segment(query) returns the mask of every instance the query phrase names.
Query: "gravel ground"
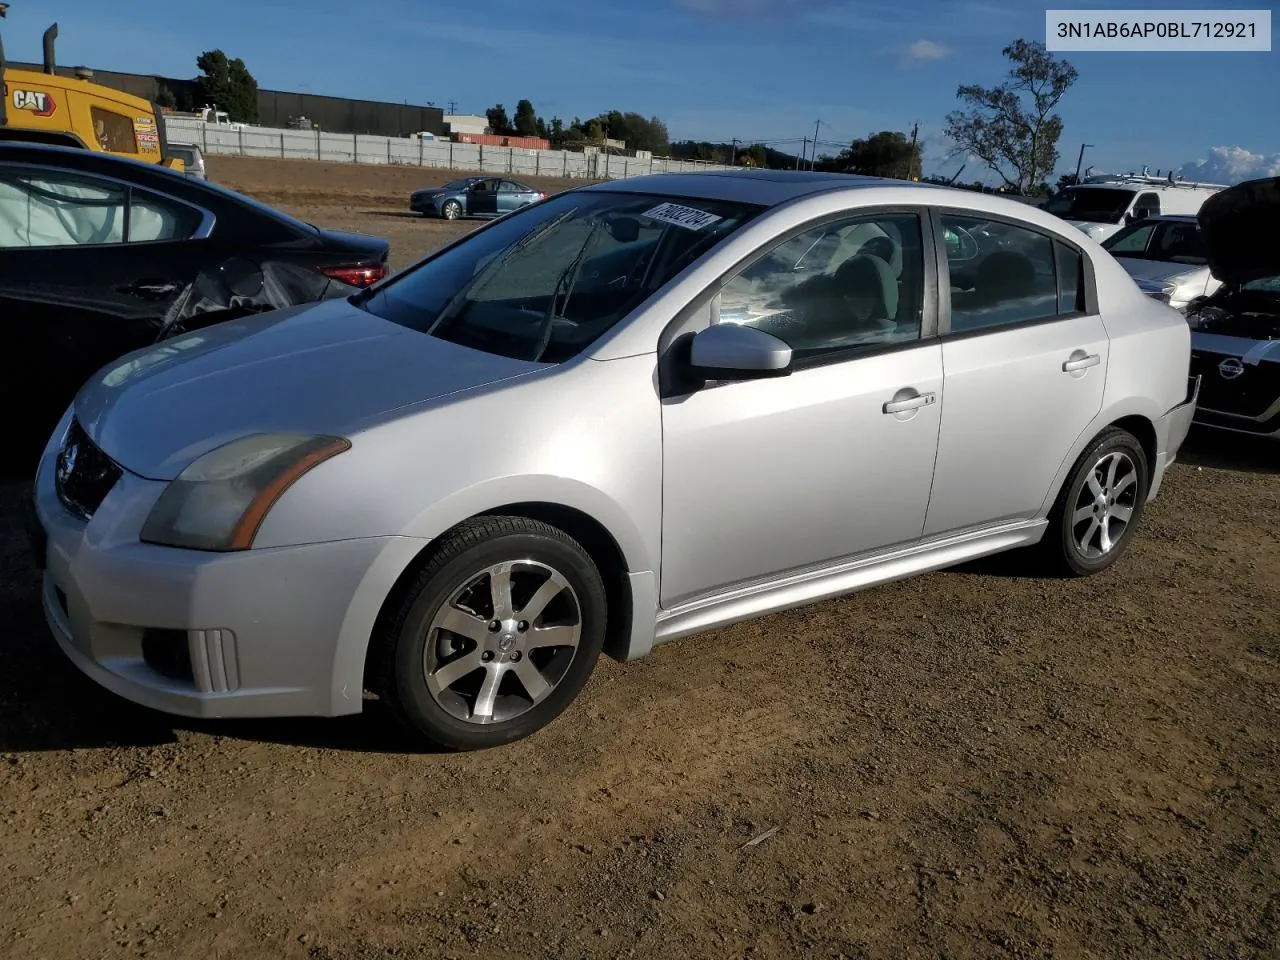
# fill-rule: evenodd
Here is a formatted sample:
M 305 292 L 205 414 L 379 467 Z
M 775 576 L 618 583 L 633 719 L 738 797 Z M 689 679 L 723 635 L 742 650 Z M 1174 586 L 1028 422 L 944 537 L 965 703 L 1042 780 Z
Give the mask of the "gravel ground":
M 20 532 L 16 485 L 0 489 L 0 950 L 5 958 L 172 958 L 723 957 L 1280 958 L 1280 448 L 1194 434 L 1124 559 L 1105 575 L 1071 582 L 1031 577 L 1012 555 L 670 643 L 630 666 L 603 661 L 583 695 L 553 726 L 512 747 L 460 756 L 423 753 L 397 735 L 378 712 L 335 721 L 194 723 L 133 707 L 84 680 L 47 638 Z M 400 217 L 409 188 L 442 181 L 448 173 L 211 159 L 213 175 L 316 222 L 390 236 L 398 266 L 468 227 Z

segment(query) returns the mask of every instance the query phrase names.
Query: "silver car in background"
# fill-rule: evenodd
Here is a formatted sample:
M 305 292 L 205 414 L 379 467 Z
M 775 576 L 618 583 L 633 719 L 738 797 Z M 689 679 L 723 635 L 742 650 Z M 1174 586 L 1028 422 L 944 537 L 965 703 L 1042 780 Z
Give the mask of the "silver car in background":
M 191 177 L 203 180 L 207 179 L 207 175 L 203 152 L 197 144 L 170 142 L 168 146 L 170 153 L 182 160 L 184 164 L 184 172 Z
M 1148 294 L 1185 313 L 1188 304 L 1195 299 L 1214 293 L 1222 284 L 1211 273 L 1204 240 L 1196 215 L 1161 215 L 1138 220 L 1102 241 L 1102 247 L 1111 253 Z
M 1056 217 L 1011 200 L 920 184 L 803 172 L 741 171 L 643 177 L 578 188 L 486 225 L 357 296 L 221 324 L 127 356 L 87 382 L 51 438 L 37 469 L 34 544 L 44 563 L 43 609 L 59 645 L 86 674 L 122 696 L 165 711 L 207 717 L 353 714 L 370 689 L 421 736 L 450 749 L 484 748 L 528 735 L 558 716 L 582 689 L 602 651 L 623 662 L 647 655 L 655 643 L 1016 548 L 1035 548 L 1049 567 L 1074 576 L 1104 571 L 1123 553 L 1186 434 L 1195 406 L 1187 322 L 1176 311 L 1147 297 L 1098 245 Z

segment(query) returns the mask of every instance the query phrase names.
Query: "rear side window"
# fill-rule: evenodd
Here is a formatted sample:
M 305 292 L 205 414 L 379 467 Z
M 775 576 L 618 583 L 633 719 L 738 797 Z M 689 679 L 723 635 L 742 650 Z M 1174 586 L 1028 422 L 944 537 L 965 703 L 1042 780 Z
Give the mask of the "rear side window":
M 957 333 L 1019 324 L 1054 317 L 1060 313 L 1060 285 L 1055 264 L 1055 243 L 1047 235 L 1001 222 L 946 214 L 941 217 L 944 233 L 954 234 L 960 241 L 956 246 L 948 244 L 951 306 L 951 331 Z
M 132 118 L 94 105 L 90 111 L 96 139 L 101 149 L 109 152 L 137 154 L 138 148 Z
M 202 212 L 185 204 L 132 187 L 87 177 L 71 176 L 56 172 L 19 172 L 0 170 L 0 249 L 43 247 L 87 246 L 186 239 L 194 234 L 202 220 Z

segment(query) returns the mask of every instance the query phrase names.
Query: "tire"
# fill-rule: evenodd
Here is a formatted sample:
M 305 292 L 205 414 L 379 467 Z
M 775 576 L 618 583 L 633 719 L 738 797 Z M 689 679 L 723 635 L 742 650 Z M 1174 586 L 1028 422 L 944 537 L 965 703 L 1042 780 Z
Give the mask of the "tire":
M 455 200 L 449 200 L 443 206 L 441 210 L 441 216 L 447 220 L 456 220 L 460 218 L 463 212 L 460 204 Z
M 1046 560 L 1055 572 L 1068 576 L 1086 576 L 1098 573 L 1112 566 L 1125 551 L 1143 512 L 1150 481 L 1149 465 L 1141 444 L 1132 434 L 1120 428 L 1112 427 L 1102 432 L 1077 459 L 1050 514 L 1050 526 L 1041 544 Z
M 416 578 L 370 648 L 370 685 L 398 720 L 439 748 L 458 751 L 484 749 L 524 738 L 558 717 L 584 687 L 598 660 L 605 636 L 607 601 L 603 578 L 589 555 L 566 533 L 545 523 L 518 517 L 482 517 L 463 523 L 447 536 Z M 508 604 L 494 603 L 494 588 L 506 575 Z

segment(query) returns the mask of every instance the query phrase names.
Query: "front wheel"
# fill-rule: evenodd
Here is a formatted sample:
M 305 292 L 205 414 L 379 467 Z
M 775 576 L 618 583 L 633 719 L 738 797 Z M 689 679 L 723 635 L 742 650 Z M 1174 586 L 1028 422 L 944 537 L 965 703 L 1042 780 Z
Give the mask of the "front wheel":
M 460 203 L 454 200 L 450 200 L 443 205 L 441 213 L 444 219 L 449 220 L 456 220 L 460 218 L 463 211 Z
M 1058 571 L 1070 576 L 1084 576 L 1100 572 L 1111 566 L 1126 549 L 1144 507 L 1149 487 L 1149 465 L 1141 444 L 1133 435 L 1120 428 L 1109 428 L 1098 437 L 1076 462 L 1050 516 L 1050 528 L 1042 542 L 1047 558 Z
M 550 525 L 518 517 L 483 517 L 463 524 L 448 536 L 417 578 L 371 651 L 371 684 L 396 716 L 433 743 L 450 750 L 482 749 L 523 738 L 554 720 L 581 691 L 596 664 L 604 642 L 607 601 L 602 577 L 588 554 L 570 536 Z

